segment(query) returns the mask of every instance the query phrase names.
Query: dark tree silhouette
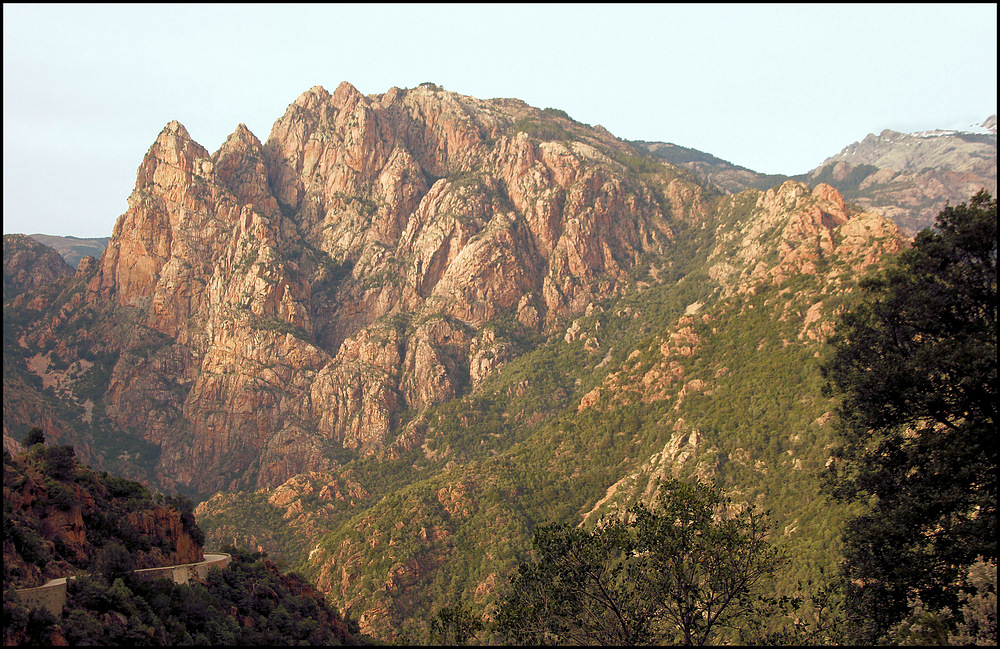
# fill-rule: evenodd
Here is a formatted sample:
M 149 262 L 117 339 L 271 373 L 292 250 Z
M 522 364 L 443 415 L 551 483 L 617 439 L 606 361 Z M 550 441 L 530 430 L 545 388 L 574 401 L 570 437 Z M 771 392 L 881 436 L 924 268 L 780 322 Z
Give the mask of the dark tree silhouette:
M 886 269 L 861 282 L 861 302 L 843 316 L 831 341 L 835 353 L 823 368 L 834 392 L 842 395 L 839 424 L 844 443 L 827 474 L 827 487 L 839 500 L 869 502 L 871 508 L 846 526 L 843 571 L 848 597 L 848 612 L 859 626 L 859 641 L 876 642 L 907 612 L 907 597 L 918 596 L 931 607 L 954 606 L 955 590 L 949 586 L 980 556 L 996 558 L 996 406 L 997 222 L 996 200 L 982 191 L 965 204 L 943 209 L 934 228 L 919 232 L 912 247 L 904 251 Z
M 22 445 L 26 448 L 30 448 L 36 444 L 45 444 L 45 436 L 43 430 L 38 427 L 32 427 L 29 431 L 25 438 L 22 441 Z

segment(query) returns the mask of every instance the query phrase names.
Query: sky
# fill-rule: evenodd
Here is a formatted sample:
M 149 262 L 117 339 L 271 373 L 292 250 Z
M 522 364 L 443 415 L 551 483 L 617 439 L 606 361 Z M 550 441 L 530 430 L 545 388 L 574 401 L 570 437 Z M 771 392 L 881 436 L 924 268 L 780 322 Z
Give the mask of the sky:
M 803 174 L 869 133 L 967 127 L 997 112 L 997 4 L 975 4 L 391 4 L 48 5 L 3 4 L 3 232 L 105 238 L 126 208 L 138 165 L 162 128 L 173 119 L 180 121 L 196 141 L 213 153 L 242 122 L 263 142 L 274 123 L 299 94 L 319 84 L 331 92 L 344 80 L 368 95 L 430 82 L 477 98 L 515 97 L 535 106 L 561 108 L 579 122 L 602 126 L 622 139 L 668 142 L 700 150 L 761 173 Z

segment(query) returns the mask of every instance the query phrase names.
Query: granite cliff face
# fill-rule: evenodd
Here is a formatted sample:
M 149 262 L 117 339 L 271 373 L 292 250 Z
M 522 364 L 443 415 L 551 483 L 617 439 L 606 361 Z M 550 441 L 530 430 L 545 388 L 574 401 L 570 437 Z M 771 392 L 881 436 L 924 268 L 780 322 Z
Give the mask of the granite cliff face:
M 386 453 L 397 435 L 396 451 L 421 444 L 418 432 L 406 428 L 400 417 L 462 394 L 517 355 L 510 336 L 487 324 L 502 318 L 511 327 L 537 333 L 553 329 L 598 299 L 621 291 L 641 256 L 665 250 L 677 224 L 705 213 L 703 188 L 674 174 L 643 181 L 626 166 L 637 152 L 602 129 L 576 123 L 559 111 L 541 111 L 516 100 L 478 100 L 428 85 L 366 97 L 345 82 L 331 94 L 319 86 L 302 94 L 275 123 L 265 144 L 241 125 L 212 156 L 176 121 L 165 126 L 141 163 L 127 212 L 121 216 L 82 299 L 94 310 L 110 303 L 133 328 L 107 350 L 117 353 L 102 404 L 113 425 L 162 449 L 154 471 L 158 484 L 198 491 L 279 484 L 299 471 L 330 469 L 333 447 L 364 455 Z

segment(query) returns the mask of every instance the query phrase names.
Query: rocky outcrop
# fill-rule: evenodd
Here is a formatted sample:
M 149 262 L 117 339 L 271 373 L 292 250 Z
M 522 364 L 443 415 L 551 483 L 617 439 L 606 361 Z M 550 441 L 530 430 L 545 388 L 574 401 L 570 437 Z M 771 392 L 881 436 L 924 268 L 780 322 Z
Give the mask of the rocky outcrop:
M 66 263 L 60 254 L 53 249 L 23 234 L 4 234 L 3 239 L 3 274 L 4 282 L 3 289 L 5 301 L 15 297 L 24 292 L 73 275 L 75 270 Z
M 722 285 L 724 294 L 754 292 L 761 283 L 779 285 L 795 274 L 856 277 L 883 255 L 898 251 L 904 242 L 899 231 L 885 216 L 872 213 L 859 213 L 848 207 L 840 194 L 829 185 L 819 184 L 811 192 L 807 185 L 794 181 L 787 181 L 780 186 L 760 193 L 749 190 L 730 203 L 728 209 L 739 210 L 738 200 L 746 204 L 756 195 L 751 218 L 744 220 L 739 228 L 720 233 L 716 246 L 709 257 L 711 278 Z M 828 268 L 831 259 L 836 259 L 839 263 Z
M 107 543 L 114 541 L 126 546 L 137 568 L 148 568 L 202 561 L 203 553 L 193 518 L 185 519 L 181 511 L 171 506 L 154 502 L 142 486 L 125 480 L 95 473 L 73 461 L 72 447 L 35 445 L 29 450 L 20 452 L 5 460 L 3 493 L 5 510 L 4 585 L 38 586 L 46 579 L 80 573 L 90 568 L 94 558 Z
M 629 287 L 631 269 L 644 254 L 662 251 L 678 221 L 702 218 L 707 210 L 701 187 L 677 177 L 641 180 L 624 165 L 636 151 L 607 133 L 514 100 L 481 100 L 427 86 L 366 97 L 344 82 L 332 94 L 317 86 L 302 94 L 275 123 L 265 144 L 241 124 L 214 155 L 195 143 L 182 125 L 172 121 L 160 133 L 138 169 L 135 189 L 87 286 L 87 305 L 115 304 L 116 318 L 130 321 L 102 403 L 115 425 L 163 449 L 154 479 L 165 487 L 184 486 L 198 491 L 277 484 L 304 470 L 328 470 L 336 465 L 324 448 L 330 443 L 359 454 L 384 453 L 403 410 L 417 411 L 469 391 L 517 354 L 517 346 L 486 324 L 509 312 L 528 333 L 557 327 L 594 302 Z M 412 429 L 405 445 L 420 444 Z

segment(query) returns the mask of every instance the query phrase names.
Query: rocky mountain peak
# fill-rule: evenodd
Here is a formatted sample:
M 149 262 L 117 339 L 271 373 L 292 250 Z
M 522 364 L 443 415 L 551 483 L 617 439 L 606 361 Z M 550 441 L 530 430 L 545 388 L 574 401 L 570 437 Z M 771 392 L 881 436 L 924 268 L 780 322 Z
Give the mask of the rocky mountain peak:
M 165 126 L 149 149 L 138 170 L 135 187 L 128 200 L 129 208 L 117 221 L 97 275 L 91 280 L 90 289 L 94 294 L 107 298 L 113 296 L 120 304 L 144 307 L 153 298 L 163 267 L 170 262 L 190 268 L 194 245 L 191 237 L 178 235 L 200 233 L 195 239 L 212 234 L 203 230 L 206 202 L 214 202 L 214 190 L 210 184 L 214 179 L 214 166 L 206 149 L 192 140 L 186 129 L 175 120 Z M 186 317 L 190 309 L 184 308 L 177 316 Z
M 964 202 L 981 189 L 996 193 L 996 132 L 990 130 L 989 119 L 968 131 L 935 130 L 912 133 L 902 133 L 886 129 L 876 136 L 872 134 L 846 147 L 809 174 L 809 180 L 835 183 L 848 195 L 848 199 L 863 208 L 878 210 L 893 219 L 907 235 L 912 236 L 919 230 L 933 225 L 937 214 L 949 203 L 953 205 Z
M 329 100 L 330 94 L 324 87 L 317 85 L 304 92 L 294 100 L 293 105 L 310 110 L 316 107 L 316 106 Z
M 233 133 L 227 137 L 227 142 L 232 139 L 234 139 L 239 142 L 248 143 L 256 142 L 258 146 L 260 145 L 259 141 L 255 135 L 251 132 L 245 124 L 241 122 L 237 126 Z
M 266 166 L 264 162 L 263 146 L 258 139 L 242 122 L 212 157 L 216 178 L 231 191 L 240 203 L 251 205 L 268 215 L 278 215 L 278 206 L 270 191 Z
M 173 186 L 185 183 L 191 175 L 203 175 L 211 173 L 210 157 L 206 149 L 192 139 L 186 129 L 176 119 L 164 127 L 145 156 L 137 174 L 136 189 L 145 189 L 147 185 L 154 184 L 163 187 Z
M 479 99 L 428 87 L 365 96 L 344 82 L 331 95 L 319 85 L 300 95 L 274 124 L 264 145 L 241 123 L 212 157 L 175 121 L 167 125 L 150 148 L 137 174 L 136 186 L 88 288 L 91 303 L 109 299 L 133 310 L 138 322 L 170 339 L 155 357 L 136 358 L 116 369 L 106 398 L 108 414 L 155 445 L 176 449 L 162 458 L 158 472 L 169 482 L 204 490 L 230 486 L 231 481 L 273 485 L 306 468 L 324 471 L 330 463 L 321 451 L 324 438 L 363 454 L 384 453 L 399 410 L 425 408 L 460 395 L 514 358 L 515 346 L 505 337 L 478 338 L 478 330 L 508 310 L 532 332 L 550 328 L 627 285 L 631 268 L 646 253 L 660 250 L 673 234 L 653 191 L 614 158 L 635 152 L 610 134 L 575 123 L 560 111 L 540 111 L 521 102 Z M 699 186 L 675 178 L 663 189 L 676 216 L 702 212 Z M 175 367 L 172 392 L 163 393 L 162 367 Z M 262 367 L 274 389 L 260 390 Z
M 394 456 L 423 443 L 420 427 L 399 428 L 400 412 L 419 412 L 478 388 L 521 353 L 518 338 L 556 331 L 595 303 L 630 290 L 638 263 L 666 254 L 679 226 L 708 218 L 715 210 L 702 187 L 670 167 L 637 163 L 636 150 L 605 131 L 580 124 L 558 109 L 539 110 L 517 100 L 483 100 L 428 86 L 367 96 L 343 82 L 332 95 L 318 85 L 299 96 L 275 122 L 263 144 L 241 123 L 212 157 L 175 121 L 162 130 L 143 161 L 128 205 L 88 286 L 88 302 L 96 306 L 109 300 L 127 310 L 135 343 L 123 343 L 102 403 L 114 424 L 163 450 L 155 470 L 159 482 L 196 491 L 277 484 L 304 470 L 331 470 L 330 444 L 359 455 Z M 835 242 L 832 232 L 850 218 L 842 198 L 833 188 L 791 182 L 754 196 L 758 217 L 733 253 L 721 250 L 714 278 L 737 287 L 763 279 L 725 266 L 755 260 L 768 227 L 782 228 L 790 247 L 784 269 L 804 269 Z
M 846 206 L 843 197 L 836 189 L 829 185 L 824 183 L 819 183 L 814 188 L 811 195 L 816 199 L 834 204 L 842 214 L 846 210 Z
M 171 120 L 164 128 L 161 132 L 161 136 L 164 134 L 174 134 L 183 139 L 190 140 L 190 136 L 186 128 L 177 120 Z
M 342 81 L 335 90 L 332 96 L 332 102 L 334 106 L 343 109 L 358 102 L 364 98 L 364 97 L 353 85 L 346 81 Z

